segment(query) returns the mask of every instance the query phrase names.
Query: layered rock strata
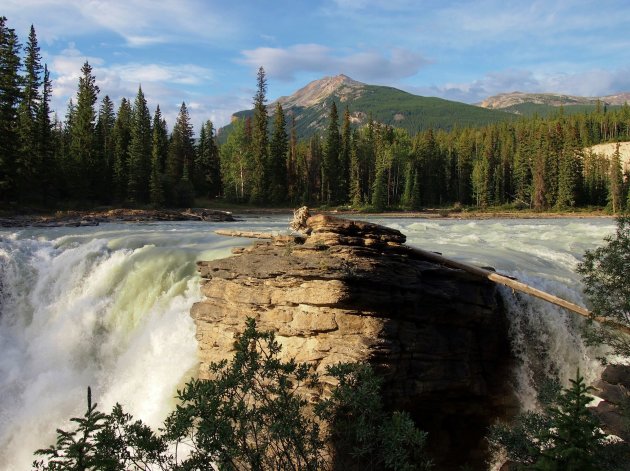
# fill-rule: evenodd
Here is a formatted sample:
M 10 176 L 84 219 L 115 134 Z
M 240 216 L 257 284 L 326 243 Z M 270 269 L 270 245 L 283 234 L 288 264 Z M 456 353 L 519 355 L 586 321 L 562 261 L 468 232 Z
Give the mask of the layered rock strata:
M 422 429 L 427 430 L 436 453 L 447 455 L 452 463 L 480 463 L 483 457 L 481 439 L 489 422 L 516 406 L 506 381 L 510 355 L 504 313 L 494 285 L 459 270 L 450 269 L 421 259 L 404 245 L 405 236 L 398 231 L 380 226 L 319 215 L 306 219 L 305 227 L 306 237 L 285 236 L 234 251 L 234 256 L 225 259 L 199 263 L 204 300 L 194 305 L 191 313 L 196 323 L 200 363 L 199 377 L 207 377 L 209 363 L 232 357 L 234 335 L 242 331 L 246 317 L 256 318 L 260 329 L 276 331 L 284 357 L 311 364 L 323 377 L 323 395 L 332 382 L 326 375 L 326 367 L 340 362 L 370 362 L 385 379 L 383 394 L 389 407 L 408 410 Z

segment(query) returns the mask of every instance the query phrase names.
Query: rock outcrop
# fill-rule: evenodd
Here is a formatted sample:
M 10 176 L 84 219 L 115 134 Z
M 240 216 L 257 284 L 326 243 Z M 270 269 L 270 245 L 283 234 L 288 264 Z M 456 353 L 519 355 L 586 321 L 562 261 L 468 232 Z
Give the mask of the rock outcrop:
M 58 211 L 54 216 L 17 216 L 5 218 L 0 218 L 0 227 L 71 227 L 94 226 L 108 222 L 142 222 L 165 221 L 198 221 L 219 222 L 234 221 L 232 214 L 225 211 L 201 208 L 197 208 L 182 210 L 168 210 L 130 209 L 121 208 L 103 211 Z
M 619 437 L 626 442 L 630 442 L 630 425 L 627 418 L 627 409 L 630 405 L 630 365 L 608 365 L 602 373 L 601 378 L 594 386 L 595 390 L 594 394 L 603 400 L 596 406 L 591 409 L 601 422 L 605 432 Z
M 242 331 L 246 317 L 256 318 L 260 329 L 275 331 L 285 357 L 311 363 L 329 387 L 332 380 L 326 377 L 326 366 L 340 362 L 370 362 L 385 379 L 383 394 L 389 407 L 409 411 L 422 429 L 428 431 L 434 453 L 447 458 L 440 469 L 449 469 L 467 462 L 475 466 L 483 461 L 483 438 L 487 426 L 495 419 L 513 410 L 516 404 L 507 382 L 510 357 L 506 322 L 501 302 L 493 283 L 421 259 L 404 245 L 405 236 L 398 231 L 380 226 L 319 215 L 308 218 L 302 226 L 308 236 L 285 236 L 234 251 L 234 256 L 225 259 L 199 263 L 204 300 L 194 305 L 191 313 L 196 323 L 200 362 L 199 377 L 206 377 L 208 363 L 232 357 L 234 334 Z

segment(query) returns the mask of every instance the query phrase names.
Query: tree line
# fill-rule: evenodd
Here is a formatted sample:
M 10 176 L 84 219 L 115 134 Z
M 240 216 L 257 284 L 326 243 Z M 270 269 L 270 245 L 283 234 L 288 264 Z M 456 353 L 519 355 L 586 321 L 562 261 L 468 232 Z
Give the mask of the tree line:
M 330 101 L 329 124 L 322 134 L 300 142 L 296 138 L 295 123 L 292 119 L 288 131 L 284 112 L 278 103 L 274 109 L 267 167 L 260 166 L 255 159 L 260 145 L 253 138 L 254 132 L 261 132 L 256 110 L 253 117 L 236 121 L 220 153 L 224 197 L 234 201 L 258 201 L 260 193 L 255 187 L 261 184 L 260 176 L 269 174 L 267 201 L 276 203 L 369 206 L 377 210 L 395 208 L 416 210 L 456 204 L 483 207 L 509 205 L 537 210 L 563 210 L 581 206 L 610 206 L 613 212 L 618 212 L 629 206 L 628 175 L 623 175 L 619 145 L 611 159 L 594 153 L 587 148 L 602 142 L 618 142 L 630 139 L 630 108 L 627 104 L 613 112 L 600 105 L 593 112 L 565 115 L 561 107 L 554 117 L 536 117 L 472 128 L 457 129 L 450 131 L 429 129 L 412 136 L 405 130 L 369 120 L 361 129 L 353 127 L 347 106 L 340 119 L 336 101 Z
M 601 105 L 591 113 L 564 115 L 561 108 L 555 117 L 537 117 L 473 128 L 423 131 L 415 134 L 370 120 L 359 129 L 352 123 L 348 107 L 341 111 L 333 98 L 327 103 L 330 109 L 327 128 L 309 139 L 298 140 L 295 119 L 278 104 L 271 111 L 266 103 L 267 79 L 262 66 L 258 72 L 253 116 L 236 120 L 224 144 L 219 146 L 212 121 L 204 122 L 196 139 L 185 102 L 170 133 L 158 105 L 152 117 L 140 86 L 134 101 L 123 98 L 117 108 L 107 94 L 98 104 L 99 89 L 88 61 L 82 67 L 76 97 L 70 102 L 63 120 L 51 115 L 50 102 L 52 86 L 47 66 L 42 65 L 35 30 L 31 30 L 21 59 L 22 48 L 15 33 L 1 17 L 0 30 L 0 201 L 6 203 L 50 205 L 51 201 L 67 201 L 85 205 L 109 204 L 118 205 L 191 206 L 197 197 L 260 205 L 300 204 L 368 206 L 376 210 L 391 208 L 415 210 L 456 204 L 483 207 L 507 205 L 537 210 L 566 209 L 581 206 L 609 206 L 614 213 L 629 206 L 628 175 L 623 175 L 619 150 L 610 159 L 584 150 L 597 143 L 630 140 L 630 109 L 627 105 L 612 111 Z
M 87 60 L 83 65 L 75 99 L 70 100 L 64 120 L 52 115 L 50 107 L 52 84 L 47 66 L 42 64 L 35 30 L 32 25 L 24 51 L 24 58 L 19 57 L 22 47 L 14 30 L 8 27 L 6 17 L 0 17 L 0 200 L 4 203 L 31 204 L 50 206 L 52 201 L 67 201 L 82 205 L 112 204 L 168 206 L 191 206 L 195 196 L 215 197 L 220 194 L 219 151 L 215 141 L 215 131 L 211 121 L 204 122 L 196 141 L 186 105 L 182 103 L 174 126 L 170 134 L 158 104 L 152 116 L 140 85 L 134 101 L 123 97 L 117 109 L 107 94 L 98 104 L 99 86 Z

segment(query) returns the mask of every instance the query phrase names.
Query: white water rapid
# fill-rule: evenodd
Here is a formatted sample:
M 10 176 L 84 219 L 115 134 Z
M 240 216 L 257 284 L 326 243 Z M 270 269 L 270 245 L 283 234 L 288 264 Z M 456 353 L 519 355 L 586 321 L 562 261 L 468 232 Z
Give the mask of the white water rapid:
M 199 295 L 195 262 L 228 256 L 231 248 L 248 242 L 212 234 L 218 228 L 285 232 L 291 217 L 251 218 L 235 223 L 212 224 L 193 222 L 136 224 L 104 224 L 98 227 L 0 230 L 0 470 L 27 470 L 33 460 L 33 450 L 54 443 L 56 427 L 68 427 L 70 417 L 82 414 L 86 406 L 86 388 L 91 385 L 94 398 L 104 412 L 120 401 L 126 410 L 156 428 L 173 406 L 175 392 L 194 372 L 196 364 L 195 332 L 188 311 Z M 513 220 L 456 221 L 383 218 L 370 220 L 399 229 L 407 235 L 409 244 L 483 266 L 487 266 L 582 305 L 581 285 L 574 269 L 584 250 L 596 247 L 615 227 L 611 219 Z M 593 352 L 586 348 L 574 331 L 574 316 L 542 302 L 515 295 L 506 289 L 515 348 L 521 360 L 516 381 L 525 407 L 535 406 L 534 378 L 538 375 L 555 375 L 565 382 L 574 375 L 577 367 L 591 379 L 600 371 Z

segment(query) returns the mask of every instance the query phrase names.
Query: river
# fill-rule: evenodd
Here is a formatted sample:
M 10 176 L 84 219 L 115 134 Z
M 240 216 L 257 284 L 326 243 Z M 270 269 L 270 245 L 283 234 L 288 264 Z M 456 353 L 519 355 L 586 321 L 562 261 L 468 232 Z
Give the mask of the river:
M 187 312 L 200 295 L 195 262 L 229 256 L 231 248 L 250 242 L 216 235 L 212 232 L 219 228 L 286 233 L 291 217 L 287 216 L 251 217 L 232 223 L 183 222 L 116 224 L 76 228 L 0 229 L 0 470 L 28 469 L 33 460 L 33 451 L 54 442 L 56 428 L 69 426 L 68 418 L 84 413 L 86 405 L 86 387 L 91 386 L 94 400 L 107 412 L 118 401 L 135 416 L 157 428 L 174 404 L 173 395 L 196 370 L 196 346 L 194 326 Z M 584 304 L 580 281 L 574 270 L 584 251 L 597 247 L 615 228 L 613 219 L 475 220 L 372 218 L 368 220 L 399 229 L 407 235 L 409 244 L 482 266 L 492 266 L 498 271 L 579 304 Z M 576 317 L 555 307 L 505 290 L 514 349 L 521 361 L 514 378 L 524 408 L 535 407 L 535 377 L 556 376 L 566 384 L 578 367 L 592 380 L 600 371 L 595 352 L 585 347 L 576 331 Z

